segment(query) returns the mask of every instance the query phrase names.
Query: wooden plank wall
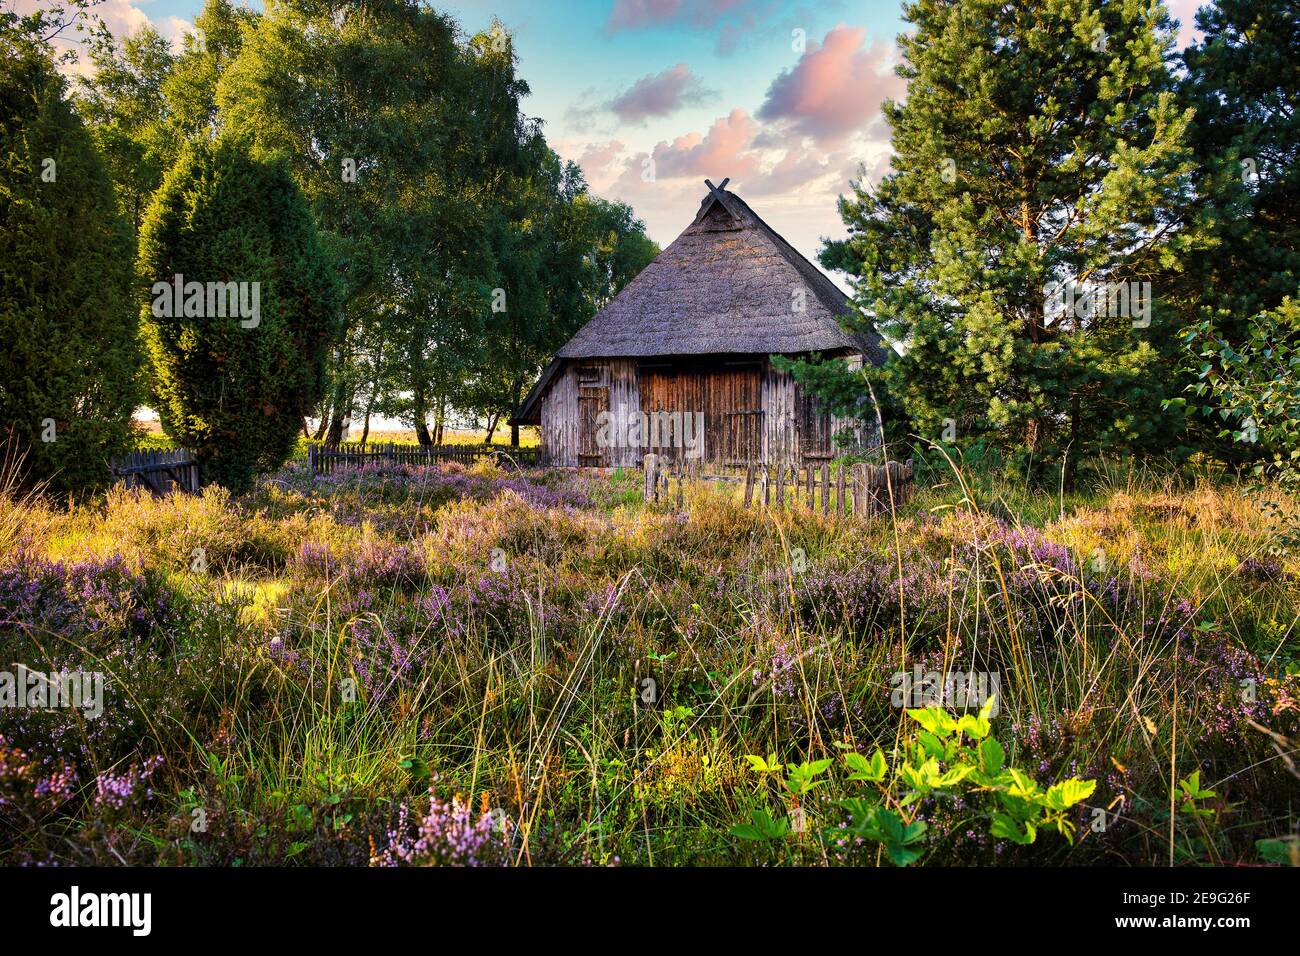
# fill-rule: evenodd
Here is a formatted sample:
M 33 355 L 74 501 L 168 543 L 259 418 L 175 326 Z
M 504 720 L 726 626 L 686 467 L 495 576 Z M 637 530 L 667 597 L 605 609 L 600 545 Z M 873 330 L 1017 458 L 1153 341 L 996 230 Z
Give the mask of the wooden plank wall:
M 834 417 L 818 409 L 816 399 L 805 398 L 790 374 L 775 370 L 766 358 L 752 364 L 714 360 L 643 360 L 619 358 L 570 362 L 555 376 L 541 402 L 541 439 L 547 463 L 562 466 L 640 467 L 643 455 L 650 450 L 676 461 L 682 449 L 610 447 L 598 455 L 582 455 L 581 424 L 583 408 L 593 417 L 598 408 L 607 408 L 611 412 L 705 412 L 705 461 L 730 466 L 757 461 L 768 464 L 828 461 L 837 450 L 830 441 L 834 434 L 851 425 L 859 435 L 859 447 L 866 449 L 878 444 L 873 424 Z M 579 384 L 579 369 L 597 369 L 598 374 L 585 373 Z
M 713 463 L 734 465 L 753 460 L 761 453 L 761 368 L 757 362 L 750 365 L 695 364 L 685 367 L 644 366 L 640 372 L 643 409 L 647 414 L 662 412 L 689 414 L 702 413 L 704 429 L 702 459 Z M 646 447 L 641 452 L 652 451 L 670 461 L 689 460 L 682 447 Z M 698 422 L 693 421 L 690 427 L 694 430 Z
M 540 438 L 547 462 L 558 466 L 579 466 L 582 447 L 580 428 L 581 418 L 579 400 L 581 392 L 594 397 L 594 389 L 607 389 L 607 410 L 616 413 L 621 406 L 632 412 L 639 408 L 639 391 L 636 359 L 596 359 L 576 363 L 569 363 L 554 377 L 541 404 Z M 607 448 L 600 460 L 592 465 L 608 467 L 619 466 L 634 467 L 639 465 L 643 453 L 638 449 Z M 592 368 L 600 371 L 597 381 L 578 384 L 578 368 Z

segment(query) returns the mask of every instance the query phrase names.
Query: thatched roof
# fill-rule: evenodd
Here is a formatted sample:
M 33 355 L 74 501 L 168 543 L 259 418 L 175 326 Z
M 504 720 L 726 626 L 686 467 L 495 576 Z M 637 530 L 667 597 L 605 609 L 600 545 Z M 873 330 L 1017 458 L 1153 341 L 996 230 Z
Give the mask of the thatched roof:
M 884 361 L 883 345 L 878 335 L 848 333 L 836 321 L 851 310 L 846 296 L 825 275 L 764 222 L 735 194 L 707 183 L 709 189 L 692 224 L 599 312 L 556 355 L 563 359 L 745 353 L 863 352 L 874 365 Z M 802 290 L 803 311 L 795 311 L 796 290 Z
M 537 401 L 566 359 L 737 354 L 861 353 L 866 361 L 879 366 L 885 359 L 884 342 L 874 331 L 850 333 L 837 320 L 851 311 L 848 299 L 834 283 L 767 224 L 737 195 L 706 180 L 708 191 L 692 224 L 561 348 L 511 421 L 530 422 L 537 418 Z

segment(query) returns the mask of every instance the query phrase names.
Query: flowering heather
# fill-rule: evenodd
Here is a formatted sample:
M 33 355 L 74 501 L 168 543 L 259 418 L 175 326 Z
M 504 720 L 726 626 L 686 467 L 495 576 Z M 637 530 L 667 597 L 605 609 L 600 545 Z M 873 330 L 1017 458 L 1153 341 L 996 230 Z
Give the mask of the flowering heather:
M 137 765 L 133 764 L 121 772 L 109 770 L 102 771 L 94 778 L 95 790 L 94 803 L 97 808 L 120 811 L 128 807 L 150 800 L 154 794 L 149 782 L 155 770 L 164 762 L 162 756 L 154 756 Z
M 10 745 L 4 736 L 0 734 L 0 821 L 14 827 L 18 826 L 25 820 L 40 819 L 52 813 L 73 799 L 76 792 L 76 776 L 74 768 L 66 764 L 45 766 L 35 761 L 24 751 Z
M 756 805 L 778 821 L 793 813 L 785 778 L 749 770 L 748 754 L 789 765 L 893 750 L 908 719 L 891 697 L 898 671 L 999 673 L 999 709 L 992 722 L 1010 764 L 1046 783 L 1076 776 L 1097 782 L 1095 797 L 1072 811 L 1080 840 L 1020 846 L 992 835 L 971 801 L 889 794 L 911 821 L 927 823 L 924 861 L 937 864 L 1160 863 L 1169 861 L 1169 773 L 1201 772 L 1213 817 L 1174 816 L 1174 856 L 1187 862 L 1260 862 L 1255 842 L 1286 834 L 1295 823 L 1293 783 L 1277 756 L 1276 739 L 1300 739 L 1300 655 L 1295 614 L 1300 588 L 1291 557 L 1259 557 L 1274 535 L 1233 493 L 1198 489 L 1194 506 L 1150 509 L 1142 491 L 1069 501 L 1024 494 L 998 518 L 969 508 L 955 488 L 924 489 L 897 518 L 862 520 L 740 507 L 734 482 L 688 492 L 686 508 L 642 506 L 633 475 L 450 466 L 357 469 L 315 479 L 294 465 L 239 498 L 213 491 L 182 501 L 115 492 L 101 503 L 64 509 L 0 500 L 0 527 L 23 529 L 0 544 L 0 639 L 9 658 L 33 669 L 104 672 L 104 716 L 21 707 L 0 710 L 0 817 L 9 822 L 0 862 L 397 864 L 877 864 L 873 841 L 822 842 L 820 826 L 857 825 L 836 801 L 859 794 L 856 783 L 827 780 L 798 804 L 814 827 L 782 841 L 750 844 L 731 835 L 739 812 Z M 505 830 L 487 805 L 437 786 L 433 765 L 474 793 L 506 794 L 528 825 Z M 185 815 L 198 806 L 210 811 L 204 839 L 189 835 Z M 1091 829 L 1093 805 L 1121 808 L 1104 834 Z M 190 563 L 194 546 L 206 548 L 207 567 Z
M 900 576 L 898 565 L 889 558 L 867 557 L 850 566 L 816 566 L 795 578 L 796 605 L 801 619 L 811 626 L 823 622 L 846 625 L 857 635 L 873 629 L 897 624 L 900 608 L 914 618 L 944 598 L 943 583 L 937 560 L 916 555 L 905 562 Z
M 405 803 L 400 804 L 397 822 L 387 834 L 387 844 L 371 858 L 373 866 L 487 866 L 504 864 L 509 843 L 509 822 L 487 811 L 475 812 L 466 800 L 457 795 L 445 802 L 430 789 L 430 808 L 412 831 L 410 810 Z
M 165 585 L 162 574 L 150 569 L 133 570 L 121 556 L 72 562 L 50 560 L 19 552 L 0 566 L 0 633 L 7 651 L 5 663 L 43 672 L 90 671 L 104 673 L 103 715 L 90 721 L 72 709 L 0 709 L 0 730 L 16 744 L 51 759 L 64 760 L 84 768 L 97 761 L 125 757 L 148 726 L 147 708 L 176 704 L 166 688 L 148 677 L 165 671 L 192 619 L 190 607 Z M 132 687 L 133 694 L 122 693 L 122 687 Z

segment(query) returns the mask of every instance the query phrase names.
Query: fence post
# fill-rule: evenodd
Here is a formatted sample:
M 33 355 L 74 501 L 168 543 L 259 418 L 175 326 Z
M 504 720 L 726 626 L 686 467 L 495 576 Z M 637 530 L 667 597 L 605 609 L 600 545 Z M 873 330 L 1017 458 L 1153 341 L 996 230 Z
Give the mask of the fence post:
M 644 502 L 648 505 L 654 502 L 655 491 L 655 472 L 657 464 L 657 456 L 653 453 L 649 453 L 643 458 L 644 480 Z

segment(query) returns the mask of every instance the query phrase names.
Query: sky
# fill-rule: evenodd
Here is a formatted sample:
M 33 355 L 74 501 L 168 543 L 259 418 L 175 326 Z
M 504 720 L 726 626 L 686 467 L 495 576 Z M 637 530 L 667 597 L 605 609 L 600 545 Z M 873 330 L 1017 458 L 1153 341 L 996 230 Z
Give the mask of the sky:
M 706 190 L 703 179 L 723 180 L 806 256 L 815 261 L 823 238 L 844 236 L 835 201 L 863 174 L 873 183 L 888 169 L 889 131 L 880 114 L 881 101 L 905 92 L 895 70 L 902 0 L 610 0 L 471 0 L 434 5 L 452 14 L 468 33 L 487 28 L 496 16 L 513 37 L 521 74 L 531 88 L 524 111 L 543 120 L 549 144 L 564 158 L 579 163 L 594 194 L 629 202 L 653 239 L 665 247 L 690 223 Z M 151 23 L 177 46 L 201 8 L 203 0 L 104 0 L 97 12 L 120 35 Z M 1183 23 L 1180 44 L 1190 39 L 1197 0 L 1171 0 L 1172 14 Z M 31 9 L 40 0 L 0 0 L 0 4 Z

